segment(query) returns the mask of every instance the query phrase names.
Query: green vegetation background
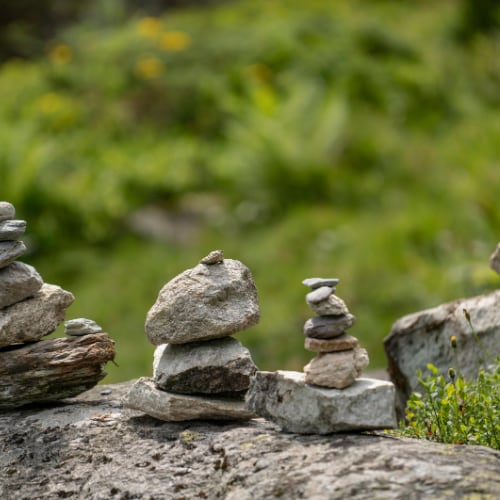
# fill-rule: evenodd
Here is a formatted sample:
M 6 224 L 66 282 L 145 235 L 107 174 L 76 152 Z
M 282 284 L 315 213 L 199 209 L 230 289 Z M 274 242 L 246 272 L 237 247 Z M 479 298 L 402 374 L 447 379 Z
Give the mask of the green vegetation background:
M 500 237 L 500 37 L 494 4 L 445 0 L 405 1 L 250 0 L 172 10 L 159 15 L 127 9 L 124 1 L 86 3 L 71 22 L 54 27 L 45 40 L 26 29 L 26 24 L 13 22 L 2 33 L 3 43 L 15 48 L 16 58 L 3 52 L 0 73 L 0 198 L 15 203 L 19 218 L 27 219 L 29 253 L 23 260 L 36 266 L 45 280 L 71 290 L 77 298 L 66 318 L 85 316 L 96 320 L 116 340 L 118 368 L 109 364 L 108 383 L 151 373 L 152 350 L 143 333 L 144 319 L 162 285 L 215 248 L 224 248 L 226 257 L 241 260 L 251 269 L 258 287 L 262 313 L 261 324 L 238 336 L 251 350 L 260 369 L 301 369 L 313 355 L 303 349 L 302 323 L 312 315 L 305 303 L 302 278 L 314 276 L 341 278 L 337 291 L 358 319 L 352 331 L 369 351 L 372 369 L 386 365 L 381 342 L 399 316 L 461 297 L 498 288 L 498 278 L 488 267 L 488 258 Z M 481 17 L 480 3 L 488 15 Z

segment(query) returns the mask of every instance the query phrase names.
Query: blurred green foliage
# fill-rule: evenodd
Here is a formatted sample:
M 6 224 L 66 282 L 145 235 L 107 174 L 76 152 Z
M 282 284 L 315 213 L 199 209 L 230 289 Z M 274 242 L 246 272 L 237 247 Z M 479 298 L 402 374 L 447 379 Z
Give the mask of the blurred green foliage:
M 117 340 L 117 367 L 109 366 L 110 382 L 150 373 L 153 352 L 143 333 L 144 318 L 162 285 L 215 248 L 223 248 L 227 257 L 242 260 L 253 272 L 261 299 L 262 323 L 241 336 L 262 369 L 300 369 L 313 355 L 303 349 L 302 323 L 310 316 L 301 279 L 311 276 L 339 276 L 338 292 L 358 319 L 352 331 L 369 351 L 373 367 L 385 366 L 381 341 L 399 316 L 452 299 L 497 288 L 498 280 L 486 262 L 499 237 L 500 77 L 498 29 L 473 30 L 465 45 L 457 34 L 464 25 L 464 8 L 456 1 L 398 2 L 302 0 L 251 0 L 168 12 L 162 16 L 126 16 L 119 2 L 95 4 L 80 21 L 61 28 L 45 45 L 44 55 L 30 59 L 9 58 L 0 68 L 0 198 L 15 203 L 19 217 L 28 220 L 29 262 L 35 265 L 46 281 L 59 284 L 77 295 L 68 317 L 86 316 L 96 320 Z

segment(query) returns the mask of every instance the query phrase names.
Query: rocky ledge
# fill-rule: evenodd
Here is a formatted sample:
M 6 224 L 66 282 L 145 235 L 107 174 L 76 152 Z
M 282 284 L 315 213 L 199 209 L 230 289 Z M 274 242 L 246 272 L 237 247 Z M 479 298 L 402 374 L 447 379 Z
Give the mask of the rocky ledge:
M 382 432 L 334 434 L 323 436 L 280 433 L 278 427 L 262 419 L 254 419 L 244 423 L 210 422 L 163 422 L 122 407 L 122 398 L 128 393 L 131 383 L 98 386 L 75 398 L 49 405 L 0 412 L 0 497 L 7 499 L 57 498 L 102 499 L 188 499 L 197 498 L 234 500 L 284 498 L 334 499 L 341 498 L 371 499 L 416 498 L 500 498 L 500 452 L 484 447 L 445 445 L 424 441 L 391 438 Z

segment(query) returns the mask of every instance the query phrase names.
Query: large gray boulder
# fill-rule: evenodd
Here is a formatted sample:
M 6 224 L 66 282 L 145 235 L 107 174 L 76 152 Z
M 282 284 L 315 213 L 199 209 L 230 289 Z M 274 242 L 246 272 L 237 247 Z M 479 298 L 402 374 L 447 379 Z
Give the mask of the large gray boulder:
M 154 381 L 157 387 L 169 391 L 184 394 L 203 394 L 240 393 L 247 390 L 250 383 L 250 379 L 257 369 L 253 361 L 249 350 L 242 345 L 239 341 L 231 337 L 201 342 L 177 345 L 168 344 L 157 347 L 154 358 L 153 371 Z
M 49 499 L 62 498 L 102 500 L 116 499 L 223 499 L 227 500 L 284 499 L 344 499 L 367 500 L 469 498 L 500 499 L 500 452 L 480 446 L 444 445 L 424 440 L 398 439 L 382 434 L 336 434 L 327 436 L 284 434 L 272 423 L 258 418 L 245 423 L 203 422 L 163 422 L 122 407 L 120 400 L 132 383 L 99 386 L 64 403 L 0 413 L 0 497 L 6 499 Z
M 405 316 L 395 322 L 388 337 L 383 341 L 388 363 L 388 372 L 397 389 L 396 406 L 399 419 L 403 417 L 406 402 L 411 392 L 418 390 L 417 371 L 421 370 L 428 375 L 427 364 L 432 363 L 445 375 L 450 366 L 467 378 L 476 377 L 480 369 L 493 362 L 500 353 L 500 290 L 489 294 L 455 301 Z M 476 331 L 479 341 L 474 336 L 464 314 L 464 310 L 468 311 L 473 326 Z M 450 342 L 451 335 L 457 338 L 457 348 L 453 349 Z
M 38 340 L 54 331 L 64 319 L 66 310 L 74 302 L 74 296 L 69 292 L 55 285 L 44 284 L 36 294 L 32 297 L 0 310 L 0 347 Z
M 278 371 L 276 372 L 256 372 L 246 396 L 247 407 L 253 412 L 276 423 L 285 431 L 303 434 L 326 434 L 338 432 L 393 428 L 396 424 L 394 409 L 394 386 L 389 382 L 375 379 L 361 378 L 349 387 L 341 390 L 324 388 L 306 384 L 304 372 Z
M 43 286 L 43 280 L 34 267 L 21 262 L 14 262 L 9 265 L 0 269 L 0 309 L 2 309 L 32 296 Z
M 167 344 L 180 344 L 225 337 L 257 324 L 260 318 L 260 313 L 255 283 L 249 269 L 239 261 L 225 258 L 222 262 L 210 265 L 201 263 L 192 269 L 188 269 L 174 278 L 161 289 L 157 300 L 148 313 L 145 326 L 146 335 L 153 345 Z

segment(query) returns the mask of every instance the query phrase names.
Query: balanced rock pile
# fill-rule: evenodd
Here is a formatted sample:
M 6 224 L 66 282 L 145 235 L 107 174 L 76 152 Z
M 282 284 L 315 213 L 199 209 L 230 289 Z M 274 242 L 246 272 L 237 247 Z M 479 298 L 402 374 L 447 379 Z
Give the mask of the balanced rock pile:
M 394 387 L 392 383 L 375 379 L 359 378 L 363 369 L 368 365 L 368 353 L 360 347 L 358 339 L 345 332 L 354 325 L 355 318 L 349 311 L 343 300 L 335 294 L 338 279 L 309 278 L 302 282 L 312 290 L 306 295 L 306 302 L 317 315 L 304 323 L 305 349 L 319 353 L 304 369 L 304 373 L 288 371 L 266 372 L 257 372 L 247 394 L 247 405 L 250 410 L 277 423 L 286 431 L 308 434 L 313 433 L 325 434 L 334 432 L 388 428 L 395 427 L 394 396 Z
M 255 416 L 245 408 L 244 397 L 252 377 L 257 369 L 248 350 L 237 340 L 231 336 L 258 323 L 260 316 L 256 287 L 249 269 L 237 260 L 225 259 L 221 250 L 210 252 L 196 267 L 187 270 L 175 277 L 162 288 L 156 302 L 148 313 L 145 328 L 149 341 L 157 347 L 154 355 L 153 378 L 141 378 L 134 385 L 125 399 L 125 405 L 162 420 L 177 421 L 200 419 L 248 419 Z
M 92 387 L 105 376 L 103 364 L 114 357 L 114 342 L 105 334 L 93 335 L 83 338 L 71 338 L 39 340 L 52 332 L 64 321 L 66 310 L 74 300 L 73 294 L 57 286 L 44 283 L 38 272 L 31 266 L 16 260 L 26 252 L 26 247 L 22 240 L 27 222 L 15 219 L 15 207 L 7 202 L 0 202 L 0 409 L 18 407 L 29 403 L 51 401 L 76 395 Z

